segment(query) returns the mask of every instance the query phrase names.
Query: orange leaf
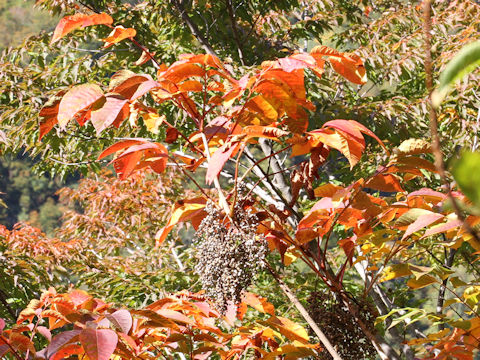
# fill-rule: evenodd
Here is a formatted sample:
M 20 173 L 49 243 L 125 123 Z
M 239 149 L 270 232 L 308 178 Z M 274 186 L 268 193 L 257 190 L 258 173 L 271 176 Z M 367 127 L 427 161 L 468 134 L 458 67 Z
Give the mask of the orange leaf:
M 245 108 L 257 113 L 265 118 L 267 122 L 271 123 L 272 122 L 276 121 L 278 117 L 278 113 L 274 106 L 264 97 L 259 95 L 252 98 L 245 104 Z
M 263 313 L 269 314 L 273 316 L 275 315 L 274 306 L 270 303 L 264 298 L 257 295 L 249 292 L 245 292 L 242 297 L 242 302 L 246 304 Z
M 9 336 L 10 344 L 15 348 L 23 352 L 27 351 L 28 350 L 33 353 L 35 352 L 35 348 L 33 342 L 26 336 L 16 332 L 12 332 Z
M 366 182 L 365 187 L 367 187 L 376 190 L 388 192 L 402 192 L 404 191 L 400 184 L 400 183 L 396 176 L 391 174 L 378 174 Z
M 310 53 L 312 56 L 319 60 L 319 57 L 326 56 L 335 71 L 350 81 L 357 84 L 364 84 L 366 81 L 366 71 L 362 61 L 359 56 L 355 54 L 343 53 L 322 45 L 314 47 Z
M 65 129 L 67 123 L 75 117 L 80 112 L 90 107 L 103 96 L 103 92 L 99 86 L 94 84 L 82 84 L 72 88 L 64 95 L 59 104 L 57 119 L 61 129 Z
M 365 147 L 363 137 L 361 142 L 357 141 L 355 137 L 349 136 L 342 131 L 338 130 L 335 131 L 327 128 L 323 128 L 321 129 L 312 131 L 308 133 L 311 137 L 310 143 L 312 147 L 318 147 L 322 143 L 341 152 L 348 160 L 352 169 L 357 164 L 360 159 Z
M 180 61 L 171 65 L 161 76 L 162 79 L 168 80 L 176 84 L 188 79 L 189 81 L 193 77 L 203 77 L 205 74 L 205 70 L 201 67 L 195 64 L 187 63 L 182 63 Z
M 49 358 L 49 360 L 61 360 L 70 358 L 73 355 L 79 355 L 83 353 L 85 353 L 84 352 L 83 348 L 79 345 L 75 344 L 70 344 L 57 351 L 54 355 Z
M 285 136 L 289 134 L 289 132 L 280 129 L 272 126 L 267 126 L 251 125 L 243 128 L 242 133 L 247 135 L 247 139 L 255 137 L 260 137 L 274 140 L 278 142 L 278 138 Z
M 192 91 L 195 92 L 199 92 L 203 90 L 203 84 L 196 80 L 188 80 L 179 85 L 179 91 L 184 92 Z
M 87 26 L 104 24 L 106 25 L 110 25 L 114 22 L 110 15 L 103 13 L 100 14 L 93 14 L 89 15 L 85 14 L 76 14 L 71 16 L 67 16 L 60 20 L 60 21 L 55 29 L 54 34 L 51 41 L 52 44 L 59 40 L 67 34 L 79 28 L 83 28 Z
M 40 128 L 39 140 L 41 140 L 58 122 L 57 118 L 59 109 L 59 105 L 62 98 L 66 91 L 59 91 L 54 97 L 50 98 L 40 111 L 39 116 L 41 117 L 39 126 Z
M 178 223 L 190 220 L 195 224 L 199 224 L 201 220 L 206 214 L 204 208 L 207 201 L 203 198 L 196 198 L 194 199 L 189 199 L 180 201 L 175 204 L 171 215 L 165 227 L 164 227 L 158 231 L 155 237 L 157 246 L 160 246 L 166 238 L 168 234 L 173 228 Z
M 123 40 L 128 38 L 132 38 L 136 36 L 136 30 L 132 28 L 125 28 L 122 26 L 116 26 L 107 38 L 106 38 L 102 40 L 106 43 L 104 47 L 107 48 Z

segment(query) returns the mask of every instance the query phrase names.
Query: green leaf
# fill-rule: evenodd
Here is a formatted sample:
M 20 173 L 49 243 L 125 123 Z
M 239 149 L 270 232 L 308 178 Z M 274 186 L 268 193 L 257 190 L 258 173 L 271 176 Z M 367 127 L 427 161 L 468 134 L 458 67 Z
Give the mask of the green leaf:
M 480 187 L 477 185 L 480 184 L 480 153 L 476 152 L 474 153 L 466 151 L 456 163 L 452 171 L 455 180 L 462 191 L 476 206 L 480 208 Z
M 451 87 L 459 80 L 477 68 L 480 64 L 480 41 L 476 41 L 463 47 L 455 57 L 449 62 L 439 78 L 440 85 L 432 94 L 432 102 L 434 107 L 438 107 L 449 92 Z

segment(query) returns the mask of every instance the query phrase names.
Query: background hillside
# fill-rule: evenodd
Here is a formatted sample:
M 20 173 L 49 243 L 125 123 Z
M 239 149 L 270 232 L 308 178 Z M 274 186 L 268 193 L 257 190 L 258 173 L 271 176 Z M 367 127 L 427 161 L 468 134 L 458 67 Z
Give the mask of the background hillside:
M 57 197 L 55 193 L 62 185 L 59 181 L 55 181 L 48 178 L 35 175 L 31 170 L 33 164 L 31 160 L 21 157 L 11 157 L 1 156 L 0 161 L 0 186 L 1 198 L 8 208 L 0 207 L 0 224 L 11 227 L 19 221 L 28 221 L 50 233 L 58 223 L 61 212 L 57 204 Z M 36 1 L 14 0 L 0 0 L 0 51 L 10 46 L 17 46 L 27 37 L 40 32 L 53 30 L 59 19 L 33 6 Z
M 0 0 L 0 50 L 6 47 L 20 44 L 25 37 L 35 34 L 43 30 L 48 30 L 53 29 L 58 19 L 55 18 L 46 12 L 34 7 L 35 1 L 15 0 Z

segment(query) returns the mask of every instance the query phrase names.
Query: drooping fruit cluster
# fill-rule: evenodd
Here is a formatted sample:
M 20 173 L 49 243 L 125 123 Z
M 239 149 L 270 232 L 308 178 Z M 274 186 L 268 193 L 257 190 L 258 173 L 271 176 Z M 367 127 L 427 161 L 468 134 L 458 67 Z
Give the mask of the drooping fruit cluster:
M 309 306 L 308 310 L 312 318 L 319 326 L 336 349 L 342 359 L 348 360 L 369 359 L 375 359 L 377 354 L 375 348 L 362 331 L 354 317 L 344 305 L 338 302 L 332 294 L 320 292 L 311 292 L 308 302 Z M 374 321 L 376 317 L 374 308 L 367 302 L 363 302 L 359 309 L 359 315 L 372 333 L 375 332 L 374 325 Z M 325 360 L 332 360 L 331 356 L 325 351 L 320 354 L 320 359 Z
M 203 220 L 194 238 L 197 252 L 197 260 L 196 271 L 208 296 L 214 300 L 219 311 L 225 313 L 229 302 L 236 303 L 240 302 L 242 293 L 252 282 L 258 270 L 263 267 L 267 251 L 266 239 L 256 233 L 258 218 L 250 209 L 244 210 L 243 205 L 245 201 L 241 198 L 236 203 L 231 221 L 210 203 L 206 207 L 207 216 Z

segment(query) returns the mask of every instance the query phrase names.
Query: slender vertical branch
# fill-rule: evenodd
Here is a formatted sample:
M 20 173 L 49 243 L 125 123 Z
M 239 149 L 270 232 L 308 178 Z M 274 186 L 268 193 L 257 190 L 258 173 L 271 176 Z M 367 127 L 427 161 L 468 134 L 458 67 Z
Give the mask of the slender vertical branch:
M 270 264 L 266 262 L 267 268 L 279 285 L 281 289 L 292 303 L 293 303 L 302 316 L 318 337 L 321 342 L 334 360 L 342 360 L 342 359 L 323 332 L 318 326 L 308 313 L 304 307 L 296 297 L 292 291 L 283 281 L 280 277 L 271 266 Z
M 444 279 L 439 289 L 439 292 L 437 300 L 437 314 L 441 315 L 443 312 L 443 304 L 444 306 L 446 287 L 448 282 L 448 278 Z M 448 255 L 446 254 L 444 266 L 449 269 L 450 269 L 453 264 L 454 259 L 457 252 L 457 250 L 455 249 L 450 249 Z M 439 323 L 439 330 L 444 330 L 445 328 L 445 324 L 441 323 L 440 325 Z M 446 253 L 446 249 L 445 252 Z
M 280 174 L 281 167 L 276 157 L 274 155 L 271 159 L 271 164 L 272 170 L 278 174 L 274 176 L 274 180 L 277 186 L 281 191 L 284 198 L 289 202 L 291 201 L 291 196 L 290 189 L 283 176 L 281 172 Z M 267 143 L 266 139 L 263 138 L 258 141 L 261 148 L 265 155 L 269 156 L 274 153 L 272 147 Z
M 17 319 L 15 312 L 7 301 L 7 297 L 3 290 L 0 289 L 0 301 L 7 311 L 11 317 L 13 321 L 16 321 L 16 317 Z
M 245 65 L 244 60 L 244 54 L 243 47 L 238 30 L 236 21 L 235 17 L 235 13 L 233 7 L 232 0 L 226 0 L 226 5 L 229 16 L 230 21 L 231 23 L 233 35 L 235 42 L 236 43 L 240 61 L 242 66 L 244 66 Z
M 437 113 L 432 104 L 432 93 L 434 89 L 433 77 L 432 44 L 432 0 L 425 0 L 423 11 L 424 21 L 425 55 L 425 61 L 426 85 L 428 93 L 427 101 L 429 106 L 429 110 L 430 130 L 432 139 L 431 142 L 432 151 L 435 158 L 435 166 L 446 188 L 454 210 L 459 220 L 461 221 L 464 228 L 473 238 L 476 243 L 480 246 L 480 238 L 476 231 L 469 225 L 461 210 L 456 198 L 453 196 L 450 184 L 446 175 L 446 168 L 441 149 L 440 138 L 438 131 L 438 122 Z

